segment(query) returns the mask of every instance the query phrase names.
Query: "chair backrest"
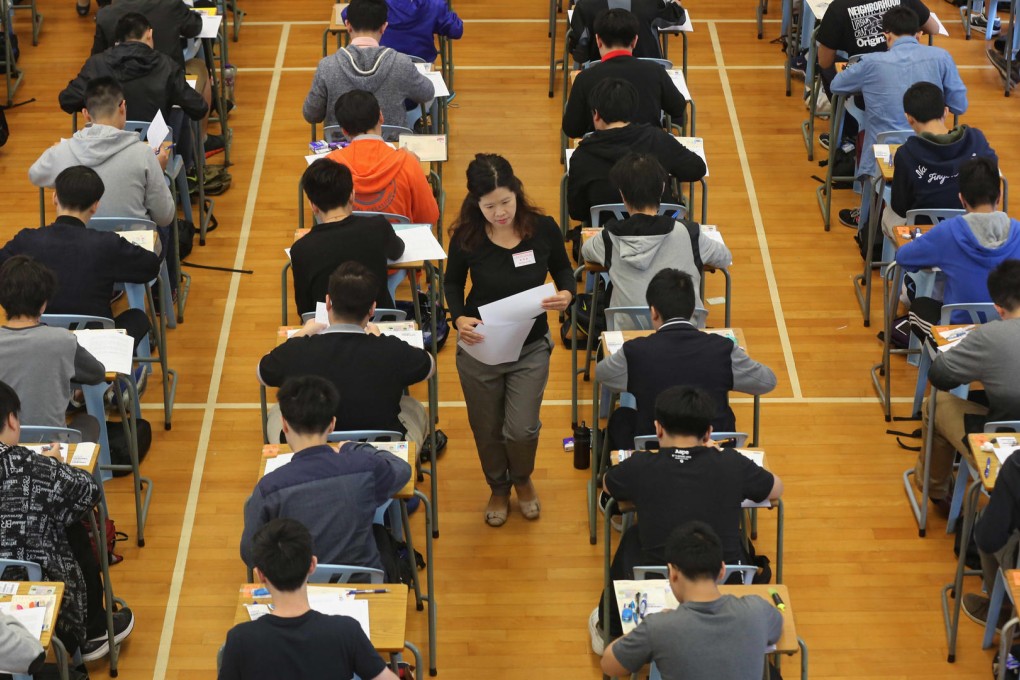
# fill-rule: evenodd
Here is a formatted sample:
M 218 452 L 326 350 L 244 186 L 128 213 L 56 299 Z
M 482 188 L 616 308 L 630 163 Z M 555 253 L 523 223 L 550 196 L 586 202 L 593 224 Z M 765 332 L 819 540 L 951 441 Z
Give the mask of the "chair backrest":
M 907 211 L 906 217 L 907 225 L 912 226 L 918 224 L 918 220 L 922 218 L 928 221 L 920 223 L 937 224 L 942 221 L 961 215 L 965 214 L 965 210 L 961 209 L 913 209 Z
M 25 569 L 29 581 L 43 581 L 42 571 L 40 565 L 34 562 L 21 560 L 0 558 L 0 579 L 4 578 L 4 573 L 8 568 L 15 567 L 19 567 Z
M 401 134 L 415 134 L 411 128 L 405 126 L 384 124 L 382 127 L 382 136 L 385 141 L 390 142 L 397 142 Z M 344 141 L 345 137 L 341 128 L 338 124 L 323 127 L 323 136 L 324 140 L 331 143 L 335 143 Z
M 82 440 L 82 433 L 78 430 L 64 427 L 42 426 L 32 426 L 22 425 L 20 431 L 19 441 L 23 443 L 48 443 L 52 442 L 71 443 L 80 443 Z
M 400 432 L 384 430 L 348 430 L 346 431 L 333 431 L 326 437 L 329 442 L 349 441 L 368 442 L 394 442 L 401 441 L 405 438 Z
M 338 125 L 331 125 L 323 127 L 323 139 L 327 142 L 335 143 L 344 141 L 345 137 L 340 126 Z
M 709 437 L 714 441 L 721 442 L 729 440 L 733 441 L 732 448 L 738 448 L 743 447 L 746 443 L 749 437 L 748 433 L 738 432 L 717 432 L 713 431 Z M 634 437 L 634 446 L 635 450 L 640 450 L 655 449 L 659 447 L 659 439 L 654 435 L 644 435 Z
M 651 322 L 650 307 L 611 307 L 605 309 L 606 321 L 606 326 L 608 330 L 613 331 L 625 329 L 632 330 L 648 330 L 652 328 Z
M 308 583 L 349 583 L 353 576 L 368 575 L 371 584 L 384 584 L 384 572 L 379 569 L 346 565 L 317 564 L 315 571 L 308 578 Z
M 596 204 L 590 208 L 590 219 L 592 227 L 599 227 L 601 224 L 601 217 L 602 213 L 611 213 L 613 217 L 618 220 L 622 220 L 629 216 L 623 203 Z M 657 215 L 670 214 L 674 214 L 678 219 L 686 217 L 687 214 L 686 207 L 679 204 L 669 203 L 660 203 Z
M 915 134 L 912 129 L 901 129 L 879 132 L 876 135 L 876 143 L 881 144 L 903 144 L 907 139 Z
M 993 303 L 958 303 L 943 305 L 940 314 L 940 324 L 943 325 L 949 324 L 954 312 L 962 312 L 968 315 L 971 323 L 976 324 L 982 324 L 990 321 L 999 319 L 1000 315 L 995 308 Z
M 1014 420 L 1010 421 L 993 421 L 985 423 L 984 430 L 985 433 L 1011 432 L 1020 432 L 1020 420 Z
M 667 70 L 673 69 L 673 63 L 667 59 L 657 58 L 641 57 L 640 60 L 648 62 L 655 63 L 661 66 Z
M 351 212 L 355 215 L 366 216 L 380 216 L 395 224 L 410 224 L 411 222 L 410 218 L 403 215 L 392 213 L 373 211 L 356 211 Z
M 757 572 L 757 567 L 753 565 L 732 564 L 725 564 L 723 576 L 718 582 L 721 583 L 727 581 L 732 574 L 737 573 L 741 574 L 741 579 L 744 585 L 751 585 L 754 576 Z M 668 567 L 664 565 L 662 566 L 634 566 L 633 571 L 635 580 L 644 580 L 652 576 L 668 578 Z
M 111 318 L 87 315 L 61 314 L 43 314 L 40 321 L 50 326 L 65 328 L 69 330 L 74 330 L 83 329 L 90 325 L 97 325 L 104 329 L 110 329 L 114 328 L 114 322 Z
M 130 131 L 137 132 L 141 141 L 147 141 L 147 134 L 151 122 L 131 120 L 125 121 L 125 130 Z M 172 141 L 173 130 L 169 130 L 164 140 L 165 141 Z
M 371 319 L 372 322 L 376 322 L 403 321 L 407 319 L 407 313 L 405 310 L 385 308 L 377 308 Z M 315 312 L 306 312 L 301 315 L 302 322 L 306 322 L 315 318 Z
M 149 231 L 156 230 L 156 225 L 154 221 L 145 218 L 127 217 L 92 217 L 87 224 L 87 227 L 92 230 L 108 232 L 127 231 Z

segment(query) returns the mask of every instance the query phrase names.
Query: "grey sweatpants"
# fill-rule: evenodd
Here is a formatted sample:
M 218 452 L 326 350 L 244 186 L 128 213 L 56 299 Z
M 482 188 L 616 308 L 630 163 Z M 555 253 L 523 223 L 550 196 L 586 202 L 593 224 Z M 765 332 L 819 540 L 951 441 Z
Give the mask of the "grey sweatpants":
M 459 348 L 455 359 L 482 470 L 493 495 L 509 495 L 512 484 L 525 484 L 533 472 L 541 425 L 539 414 L 549 371 L 549 360 L 553 345 L 551 337 L 547 336 L 524 346 L 518 361 L 491 366 L 478 361 Z

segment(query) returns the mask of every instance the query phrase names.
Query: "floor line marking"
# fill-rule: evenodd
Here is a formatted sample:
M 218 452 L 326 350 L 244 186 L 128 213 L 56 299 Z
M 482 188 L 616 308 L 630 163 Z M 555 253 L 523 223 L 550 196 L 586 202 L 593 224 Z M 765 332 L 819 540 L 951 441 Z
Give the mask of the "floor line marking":
M 233 273 L 231 279 L 209 386 L 207 404 L 198 443 L 169 593 L 154 671 L 154 680 L 164 680 L 170 655 L 178 606 L 181 594 L 197 507 L 212 428 L 230 333 L 240 282 L 240 274 Z M 240 269 L 244 264 L 269 137 L 281 75 L 277 71 L 270 84 L 239 237 L 233 268 Z M 285 24 L 281 33 L 275 65 L 281 69 L 284 59 L 291 26 Z
M 721 46 L 715 24 L 709 23 L 709 30 L 716 62 L 720 69 L 720 79 L 736 144 L 737 150 L 762 259 L 762 263 L 776 320 L 777 328 L 794 397 L 799 399 L 803 396 L 776 279 L 762 217 L 752 176 L 731 88 L 726 70 Z

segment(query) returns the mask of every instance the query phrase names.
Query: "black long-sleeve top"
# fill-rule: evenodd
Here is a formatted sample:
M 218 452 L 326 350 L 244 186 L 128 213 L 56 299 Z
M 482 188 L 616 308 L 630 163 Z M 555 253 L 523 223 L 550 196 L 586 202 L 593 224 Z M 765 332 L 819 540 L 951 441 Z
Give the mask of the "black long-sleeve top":
M 523 240 L 512 249 L 501 248 L 486 238 L 484 243 L 469 251 L 465 251 L 455 238 L 451 240 L 444 287 L 447 302 L 454 324 L 461 315 L 479 318 L 478 307 L 544 284 L 549 273 L 557 289 L 575 291 L 575 281 L 559 227 L 551 217 L 543 216 L 537 222 L 532 237 Z M 541 314 L 525 340 L 525 344 L 538 340 L 548 332 L 547 314 Z M 530 251 L 533 255 L 534 263 L 515 266 L 514 254 L 519 254 L 518 260 L 532 260 L 524 255 Z M 465 301 L 465 287 L 469 271 L 472 283 L 471 290 Z
M 991 494 L 990 501 L 975 528 L 975 540 L 980 550 L 986 553 L 993 553 L 1003 548 L 1013 532 L 1020 528 L 1020 455 L 1015 454 L 1007 458 L 1001 468 L 996 479 L 995 487 Z M 996 455 L 975 450 L 975 457 L 980 467 L 984 458 Z

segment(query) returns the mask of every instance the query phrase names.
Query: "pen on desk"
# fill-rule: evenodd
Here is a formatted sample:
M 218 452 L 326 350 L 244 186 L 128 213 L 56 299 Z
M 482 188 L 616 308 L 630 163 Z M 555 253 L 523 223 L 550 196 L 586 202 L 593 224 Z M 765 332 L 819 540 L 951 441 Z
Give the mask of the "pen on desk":
M 990 473 L 991 463 L 991 459 L 992 458 L 988 457 L 986 463 L 986 465 L 984 475 L 987 479 Z
M 349 590 L 348 593 L 356 595 L 361 594 L 382 594 L 390 592 L 388 589 L 363 589 L 361 590 Z
M 779 595 L 776 589 L 770 587 L 769 591 L 768 591 L 776 607 L 781 610 L 785 610 L 785 604 Z

